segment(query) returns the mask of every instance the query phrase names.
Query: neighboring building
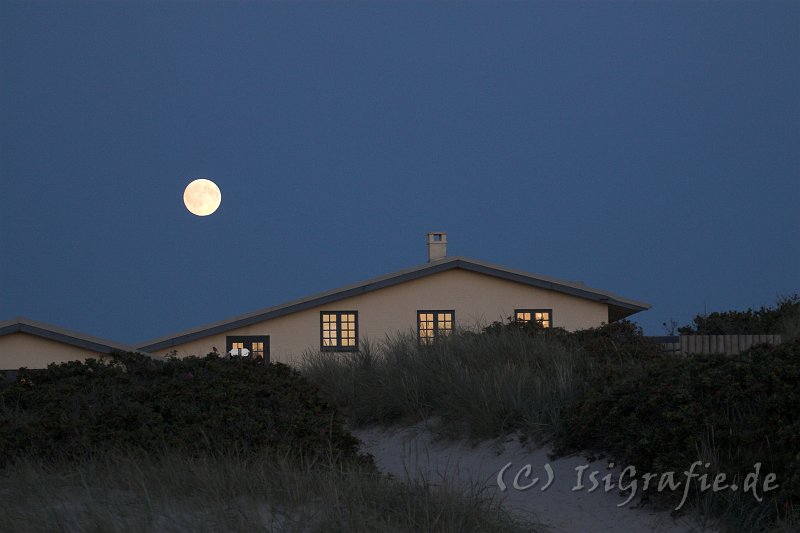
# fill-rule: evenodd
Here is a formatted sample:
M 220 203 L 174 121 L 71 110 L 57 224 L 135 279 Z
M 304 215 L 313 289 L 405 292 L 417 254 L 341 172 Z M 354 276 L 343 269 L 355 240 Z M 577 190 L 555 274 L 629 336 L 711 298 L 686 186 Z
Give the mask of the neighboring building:
M 560 327 L 570 330 L 599 326 L 650 308 L 648 304 L 589 287 L 582 283 L 566 281 L 498 266 L 467 258 L 446 256 L 446 234 L 442 232 L 428 233 L 428 263 L 405 270 L 168 336 L 142 343 L 138 349 L 162 356 L 176 351 L 178 356 L 205 355 L 215 348 L 222 353 L 244 348 L 271 361 L 294 363 L 307 349 L 337 352 L 356 351 L 362 339 L 381 341 L 388 334 L 400 331 L 415 332 L 420 343 L 430 343 L 459 326 L 475 327 L 511 317 L 521 320 L 537 320 L 545 327 Z
M 0 322 L 0 370 L 13 370 L 23 367 L 34 369 L 46 368 L 50 363 L 59 363 L 78 360 L 82 361 L 88 358 L 103 359 L 115 352 L 137 351 L 132 347 L 20 317 L 9 321 Z

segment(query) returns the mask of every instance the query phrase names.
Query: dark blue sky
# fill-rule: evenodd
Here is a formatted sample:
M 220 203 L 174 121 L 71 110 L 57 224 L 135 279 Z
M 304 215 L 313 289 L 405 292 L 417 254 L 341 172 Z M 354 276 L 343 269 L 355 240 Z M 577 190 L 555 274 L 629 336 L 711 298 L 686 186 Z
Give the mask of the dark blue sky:
M 25 316 L 125 342 L 143 340 L 425 262 L 425 231 L 448 231 L 449 252 L 556 277 L 580 281 L 654 304 L 637 318 L 649 334 L 662 334 L 664 320 L 686 323 L 697 312 L 759 306 L 800 287 L 800 2 L 374 3 L 4 2 L 0 9 L 0 319 Z M 195 177 L 209 177 L 221 187 L 224 203 L 215 215 L 198 219 L 183 208 L 182 189 Z

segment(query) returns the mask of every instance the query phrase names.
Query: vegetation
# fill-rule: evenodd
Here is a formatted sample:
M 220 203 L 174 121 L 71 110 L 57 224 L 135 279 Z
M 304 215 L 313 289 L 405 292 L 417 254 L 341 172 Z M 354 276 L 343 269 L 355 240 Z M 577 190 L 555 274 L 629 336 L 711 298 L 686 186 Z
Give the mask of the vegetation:
M 800 494 L 800 341 L 774 347 L 762 345 L 737 356 L 709 355 L 686 358 L 667 355 L 648 342 L 636 325 L 624 321 L 574 333 L 517 323 L 493 324 L 481 332 L 458 332 L 432 346 L 420 346 L 412 335 L 398 336 L 379 346 L 366 346 L 359 354 L 307 354 L 302 372 L 320 387 L 322 394 L 341 409 L 353 424 L 392 424 L 433 418 L 439 421 L 442 433 L 482 439 L 513 433 L 540 441 L 552 440 L 558 454 L 591 450 L 612 455 L 618 464 L 633 465 L 639 473 L 683 472 L 699 459 L 711 479 L 717 471 L 738 482 L 760 462 L 761 484 L 766 473 L 776 473 L 779 489 L 765 493 L 763 503 L 742 492 L 690 490 L 690 504 L 708 515 L 724 517 L 731 530 L 753 530 L 779 524 L 797 525 Z M 671 506 L 683 491 L 651 495 L 653 500 Z
M 779 334 L 784 336 L 786 341 L 800 337 L 800 294 L 793 295 L 779 298 L 774 307 L 762 307 L 756 310 L 751 308 L 744 311 L 735 311 L 713 312 L 709 314 L 696 315 L 693 321 L 693 325 L 687 325 L 679 328 L 679 333 L 686 334 L 721 335 L 728 334 Z
M 696 482 L 689 494 L 689 505 L 709 516 L 721 516 L 732 532 L 799 527 L 800 517 L 800 338 L 777 346 L 759 345 L 740 355 L 669 356 L 647 341 L 639 327 L 625 321 L 573 333 L 510 321 L 491 325 L 480 332 L 459 331 L 430 346 L 420 346 L 413 335 L 399 335 L 351 354 L 308 353 L 299 373 L 283 365 L 208 356 L 160 361 L 128 353 L 110 365 L 94 361 L 53 365 L 44 371 L 21 370 L 12 382 L 0 385 L 0 530 L 104 529 L 144 530 L 161 529 L 440 531 L 517 531 L 532 527 L 512 519 L 481 490 L 394 481 L 378 473 L 370 457 L 358 454 L 357 441 L 342 425 L 393 424 L 437 419 L 444 435 L 482 439 L 516 434 L 521 438 L 552 443 L 557 454 L 584 452 L 608 454 L 619 464 L 634 466 L 639 474 L 681 473 L 697 460 L 711 480 L 719 473 L 738 486 L 759 462 L 762 484 L 767 472 L 776 474 L 777 489 L 760 493 L 763 503 L 744 491 L 700 491 Z M 711 314 L 701 326 L 727 328 L 743 317 L 755 328 L 778 327 L 784 334 L 797 324 L 798 296 L 781 300 L 775 309 Z M 647 493 L 654 502 L 672 506 L 683 490 Z
M 796 513 L 800 494 L 800 345 L 800 340 L 775 347 L 760 345 L 741 355 L 699 355 L 684 359 L 662 357 L 607 366 L 563 412 L 557 442 L 559 453 L 569 453 L 587 449 L 602 450 L 636 467 L 637 472 L 683 472 L 697 459 L 707 466 L 701 469 L 712 479 L 719 473 L 724 473 L 728 482 L 742 487 L 744 478 L 760 463 L 759 493 L 766 473 L 775 473 L 780 486 L 774 492 L 763 494 L 768 504 L 759 504 L 751 494 L 739 495 L 726 491 L 715 494 L 694 492 L 693 503 L 734 519 L 737 525 L 749 531 L 757 530 L 770 521 Z M 672 504 L 682 496 L 682 491 L 653 494 Z
M 361 352 L 348 354 L 308 353 L 300 371 L 320 387 L 322 394 L 343 411 L 352 425 L 405 423 L 436 417 L 441 420 L 441 430 L 452 435 L 465 435 L 478 439 L 495 437 L 520 430 L 532 435 L 544 436 L 555 428 L 561 408 L 575 392 L 575 384 L 587 376 L 593 363 L 575 349 L 541 336 L 531 336 L 522 331 L 508 330 L 499 335 L 457 334 L 431 346 L 419 346 L 415 337 L 400 334 L 380 346 L 365 345 Z
M 514 432 L 544 440 L 558 431 L 561 411 L 600 369 L 611 363 L 623 362 L 631 358 L 652 357 L 661 354 L 657 347 L 647 342 L 637 325 L 624 321 L 572 334 L 560 329 L 544 330 L 534 324 L 521 324 L 511 321 L 506 324 L 494 323 L 479 333 L 460 331 L 432 345 L 420 346 L 415 336 L 408 334 L 394 336 L 379 346 L 365 344 L 360 352 L 347 354 L 307 353 L 301 367 L 303 374 L 320 387 L 322 394 L 345 413 L 352 425 L 390 424 L 424 420 L 433 416 L 441 420 L 441 432 L 480 439 L 492 438 Z
M 335 409 L 320 398 L 316 389 L 296 371 L 283 364 L 268 365 L 257 361 L 230 361 L 211 354 L 204 358 L 195 357 L 162 361 L 138 354 L 123 354 L 111 365 L 92 360 L 53 365 L 44 370 L 21 370 L 13 384 L 0 388 L 0 462 L 19 455 L 54 458 L 80 458 L 97 451 L 134 448 L 153 453 L 176 450 L 194 454 L 207 453 L 216 454 L 233 452 L 246 455 L 265 451 L 282 453 L 298 449 L 311 456 L 332 456 L 332 460 L 356 458 L 358 441 L 344 430 Z
M 233 455 L 197 456 L 171 452 L 164 455 L 125 453 L 105 454 L 67 464 L 54 464 L 33 460 L 19 460 L 0 471 L 0 531 L 142 531 L 260 531 L 291 532 L 304 531 L 337 532 L 345 531 L 398 532 L 434 531 L 439 532 L 534 532 L 533 525 L 511 518 L 494 499 L 476 487 L 469 488 L 433 485 L 422 480 L 408 484 L 391 480 L 362 465 L 321 463 L 299 465 L 280 456 L 255 455 L 247 458 Z
M 425 482 L 401 483 L 377 472 L 370 457 L 358 454 L 356 439 L 343 427 L 338 413 L 301 374 L 285 365 L 223 359 L 215 355 L 160 361 L 133 354 L 121 354 L 112 365 L 92 361 L 52 365 L 45 370 L 20 370 L 14 382 L 0 386 L 0 531 L 258 531 L 531 531 L 532 525 L 512 518 L 480 487 L 433 485 Z

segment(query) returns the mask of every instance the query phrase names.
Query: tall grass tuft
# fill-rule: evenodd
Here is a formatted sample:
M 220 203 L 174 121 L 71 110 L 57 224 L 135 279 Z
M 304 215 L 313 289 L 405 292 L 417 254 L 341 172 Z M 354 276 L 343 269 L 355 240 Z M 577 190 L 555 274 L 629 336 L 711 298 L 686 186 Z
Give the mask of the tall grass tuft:
M 424 531 L 458 532 L 501 531 L 517 532 L 532 531 L 532 525 L 511 517 L 488 495 L 474 488 L 465 492 L 462 487 L 432 486 L 422 482 L 407 484 L 396 482 L 357 463 L 306 463 L 277 456 L 190 456 L 184 453 L 174 453 L 161 456 L 131 452 L 124 454 L 118 452 L 86 459 L 78 463 L 48 463 L 31 459 L 17 459 L 0 471 L 0 532 L 73 531 L 257 531 L 296 532 L 373 531 L 377 532 Z
M 576 346 L 544 336 L 531 335 L 519 330 L 507 329 L 491 335 L 463 332 L 449 336 L 430 346 L 420 346 L 415 335 L 397 334 L 379 345 L 366 342 L 360 352 L 351 354 L 306 353 L 301 364 L 301 372 L 321 389 L 323 396 L 343 410 L 352 425 L 403 423 L 438 417 L 444 432 L 476 438 L 491 438 L 517 431 L 541 438 L 553 432 L 558 422 L 561 409 L 582 385 L 596 363 Z
M 557 455 L 584 451 L 609 453 L 619 464 L 632 465 L 640 475 L 682 472 L 699 459 L 712 480 L 720 472 L 739 486 L 759 462 L 762 484 L 768 472 L 777 475 L 779 487 L 763 494 L 763 502 L 740 490 L 708 491 L 692 485 L 686 510 L 695 509 L 727 531 L 798 530 L 800 474 L 800 426 L 798 422 L 800 365 L 798 340 L 777 346 L 759 345 L 738 356 L 714 354 L 675 358 L 649 343 L 635 326 L 619 323 L 581 332 L 544 332 L 511 324 L 496 324 L 479 333 L 458 332 L 431 346 L 420 346 L 413 335 L 399 335 L 354 354 L 307 353 L 300 371 L 346 414 L 351 425 L 405 423 L 434 418 L 445 435 L 485 439 L 519 432 L 540 442 L 552 440 Z M 670 508 L 681 499 L 682 491 L 648 491 L 649 501 Z

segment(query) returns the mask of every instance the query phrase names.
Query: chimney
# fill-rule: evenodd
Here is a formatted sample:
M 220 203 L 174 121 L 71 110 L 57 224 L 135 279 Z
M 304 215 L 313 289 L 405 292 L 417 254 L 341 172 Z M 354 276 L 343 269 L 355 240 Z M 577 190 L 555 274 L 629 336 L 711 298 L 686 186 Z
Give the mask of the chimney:
M 432 262 L 446 258 L 446 249 L 447 239 L 446 241 L 447 234 L 443 232 L 429 232 L 427 235 L 428 262 Z

